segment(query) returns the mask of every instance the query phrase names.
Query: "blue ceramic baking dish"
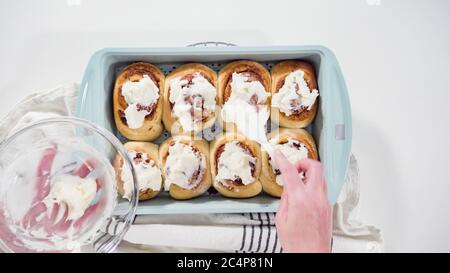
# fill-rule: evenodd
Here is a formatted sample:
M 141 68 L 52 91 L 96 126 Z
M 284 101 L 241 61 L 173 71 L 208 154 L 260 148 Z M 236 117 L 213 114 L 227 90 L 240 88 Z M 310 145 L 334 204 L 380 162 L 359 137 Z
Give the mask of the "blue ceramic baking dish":
M 81 118 L 87 119 L 111 131 L 122 140 L 126 141 L 119 133 L 115 126 L 112 109 L 112 94 L 116 76 L 121 69 L 132 62 L 141 61 L 149 62 L 159 66 L 166 75 L 178 66 L 187 62 L 202 62 L 217 71 L 225 64 L 233 60 L 246 59 L 257 61 L 264 65 L 269 69 L 278 61 L 290 59 L 301 59 L 309 62 L 314 66 L 317 76 L 320 100 L 318 113 L 312 125 L 307 128 L 313 135 L 317 143 L 320 159 L 324 165 L 330 203 L 335 203 L 345 178 L 350 153 L 352 130 L 351 110 L 346 85 L 336 58 L 330 50 L 321 46 L 287 46 L 249 47 L 232 46 L 228 47 L 185 47 L 163 48 L 108 48 L 97 51 L 91 58 L 87 66 L 80 88 L 80 93 L 77 104 L 76 115 Z M 211 195 L 207 194 L 195 199 L 183 201 L 172 200 L 167 194 L 162 193 L 154 199 L 139 203 L 137 214 L 201 213 L 275 212 L 278 207 L 279 199 L 273 198 L 263 193 L 258 196 L 248 199 L 229 199 L 216 194 Z M 169 135 L 165 134 L 155 142 L 159 142 Z

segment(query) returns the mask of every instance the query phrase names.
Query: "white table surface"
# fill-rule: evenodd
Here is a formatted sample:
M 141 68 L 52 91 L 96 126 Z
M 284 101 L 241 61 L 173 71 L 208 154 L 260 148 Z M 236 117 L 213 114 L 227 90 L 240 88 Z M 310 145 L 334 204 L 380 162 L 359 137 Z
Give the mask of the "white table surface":
M 80 82 L 86 64 L 92 53 L 99 48 L 113 46 L 182 46 L 195 42 L 208 40 L 232 42 L 241 45 L 282 45 L 315 44 L 325 45 L 334 51 L 341 65 L 349 90 L 353 113 L 353 151 L 359 161 L 362 181 L 360 214 L 366 223 L 374 224 L 382 229 L 387 251 L 450 251 L 450 83 L 450 1 L 351 0 L 341 1 L 195 1 L 143 1 L 79 0 L 5 1 L 0 2 L 0 116 L 5 115 L 19 99 L 34 91 L 50 88 L 62 83 Z

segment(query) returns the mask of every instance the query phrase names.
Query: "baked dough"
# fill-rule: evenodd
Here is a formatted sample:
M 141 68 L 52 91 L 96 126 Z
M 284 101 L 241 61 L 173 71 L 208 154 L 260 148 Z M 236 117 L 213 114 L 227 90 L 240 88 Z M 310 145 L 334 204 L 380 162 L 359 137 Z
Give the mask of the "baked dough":
M 258 195 L 262 190 L 262 186 L 259 180 L 261 169 L 260 147 L 257 143 L 236 132 L 227 132 L 227 133 L 219 137 L 211 143 L 210 148 L 211 171 L 213 179 L 213 186 L 218 192 L 227 197 L 238 198 L 249 198 Z M 217 181 L 216 177 L 218 173 L 218 162 L 224 146 L 226 144 L 235 140 L 238 141 L 240 146 L 245 148 L 256 160 L 252 173 L 255 181 L 247 185 L 234 181 L 229 181 L 225 186 L 221 181 Z
M 271 88 L 272 96 L 279 91 L 279 90 L 283 85 L 287 76 L 292 72 L 298 70 L 302 70 L 304 73 L 304 78 L 310 89 L 317 89 L 317 82 L 313 66 L 310 64 L 302 61 L 292 60 L 287 60 L 276 64 L 271 70 L 272 80 L 272 86 Z M 316 114 L 318 107 L 319 100 L 318 97 L 309 110 L 305 108 L 288 116 L 277 108 L 272 106 L 271 111 L 271 119 L 273 123 L 278 124 L 282 127 L 293 128 L 303 128 L 309 125 L 313 120 Z
M 204 65 L 196 63 L 188 63 L 190 64 L 185 64 L 172 71 L 167 77 L 165 82 L 163 99 L 164 103 L 164 111 L 162 120 L 167 131 L 171 132 L 172 135 L 184 134 L 189 135 L 194 135 L 199 132 L 213 126 L 216 120 L 218 111 L 217 102 L 217 73 L 211 69 Z M 216 109 L 210 112 L 205 116 L 201 115 L 202 119 L 198 130 L 191 130 L 186 132 L 181 125 L 178 118 L 172 114 L 173 105 L 170 101 L 170 81 L 178 77 L 186 78 L 190 81 L 189 77 L 195 73 L 199 73 L 211 83 L 216 89 Z
M 274 139 L 278 145 L 287 142 L 289 138 L 296 140 L 304 144 L 308 151 L 308 158 L 318 160 L 318 153 L 316 147 L 315 142 L 313 138 L 306 130 L 302 129 L 295 129 L 281 128 L 268 134 L 268 139 L 273 141 Z M 261 154 L 262 160 L 262 170 L 260 179 L 263 187 L 263 190 L 270 195 L 276 197 L 280 197 L 283 191 L 283 187 L 276 183 L 276 175 L 273 170 L 268 153 L 262 150 Z
M 271 83 L 271 77 L 269 71 L 262 65 L 256 62 L 247 60 L 241 60 L 232 62 L 223 67 L 219 72 L 218 79 L 218 98 L 219 104 L 222 108 L 231 95 L 232 91 L 231 89 L 232 75 L 234 72 L 239 73 L 246 73 L 250 79 L 250 81 L 259 81 L 264 87 L 266 91 L 270 93 Z M 225 131 L 237 131 L 237 128 L 235 124 L 231 122 L 225 122 L 220 114 L 219 116 L 219 122 L 224 130 Z M 268 97 L 264 104 L 269 112 L 270 114 L 270 97 Z
M 169 154 L 169 147 L 174 144 L 178 141 L 186 145 L 190 146 L 197 152 L 204 156 L 206 168 L 203 173 L 201 179 L 196 186 L 192 189 L 186 189 L 179 186 L 173 183 L 170 184 L 169 193 L 172 198 L 180 200 L 184 200 L 193 198 L 201 195 L 209 189 L 211 185 L 211 178 L 209 158 L 209 143 L 202 139 L 194 139 L 193 137 L 185 135 L 178 135 L 170 138 L 163 142 L 160 147 L 159 154 L 159 158 L 162 165 L 162 171 L 164 178 L 165 182 L 167 182 L 166 167 L 166 161 Z M 186 164 L 190 164 L 187 161 Z
M 146 142 L 136 142 L 128 142 L 124 144 L 125 148 L 129 151 L 134 151 L 138 153 L 146 153 L 149 160 L 153 160 L 157 167 L 160 169 L 161 167 L 158 156 L 158 145 L 152 143 Z M 114 167 L 116 176 L 116 180 L 118 188 L 119 193 L 123 196 L 125 193 L 123 180 L 122 182 L 121 177 L 123 163 L 123 159 L 120 155 L 116 155 L 114 162 Z M 139 200 L 141 201 L 150 199 L 155 197 L 161 190 L 155 191 L 151 189 L 139 190 Z M 162 187 L 163 183 L 161 183 L 161 189 Z
M 128 139 L 142 141 L 151 141 L 159 137 L 162 132 L 163 128 L 161 121 L 163 111 L 162 106 L 163 105 L 162 92 L 164 84 L 164 75 L 160 69 L 153 65 L 148 63 L 138 62 L 125 67 L 116 79 L 113 95 L 113 107 L 115 124 L 121 134 Z M 152 110 L 150 114 L 145 117 L 143 125 L 139 128 L 135 129 L 131 129 L 127 124 L 124 112 L 128 105 L 121 93 L 123 84 L 129 80 L 132 81 L 138 81 L 142 79 L 147 74 L 159 89 L 159 97 L 155 104 L 151 106 Z

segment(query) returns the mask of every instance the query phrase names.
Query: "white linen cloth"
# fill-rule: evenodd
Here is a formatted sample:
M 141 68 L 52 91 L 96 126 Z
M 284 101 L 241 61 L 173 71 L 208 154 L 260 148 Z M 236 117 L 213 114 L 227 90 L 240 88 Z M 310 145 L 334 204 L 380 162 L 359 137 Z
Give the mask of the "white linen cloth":
M 275 213 L 249 213 L 247 214 L 216 214 L 152 215 L 138 215 L 116 251 L 121 252 L 278 252 L 282 251 L 276 232 L 274 221 Z M 361 223 L 356 213 L 359 200 L 359 172 L 356 159 L 352 154 L 345 183 L 337 202 L 334 206 L 333 225 L 333 252 L 383 252 L 383 242 L 381 231 L 375 227 Z M 69 84 L 46 91 L 33 93 L 22 100 L 0 121 L 0 141 L 4 140 L 7 136 L 27 124 L 41 119 L 63 115 L 70 115 L 74 113 L 78 91 L 78 84 Z M 97 240 L 96 244 L 100 244 L 108 238 L 104 237 Z M 114 223 L 110 223 L 109 228 L 114 230 Z

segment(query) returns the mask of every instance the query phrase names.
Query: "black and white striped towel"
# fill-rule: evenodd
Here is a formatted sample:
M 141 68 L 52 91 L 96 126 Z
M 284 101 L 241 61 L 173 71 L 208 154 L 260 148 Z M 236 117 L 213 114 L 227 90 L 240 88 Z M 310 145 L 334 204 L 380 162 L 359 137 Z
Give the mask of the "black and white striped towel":
M 237 252 L 260 252 L 264 253 L 283 252 L 277 236 L 274 219 L 276 213 L 247 213 L 245 214 L 228 214 L 182 215 L 165 215 L 137 216 L 134 223 L 124 238 L 130 247 L 131 244 L 151 246 L 156 249 L 161 248 L 171 248 L 176 247 L 184 249 L 200 249 L 214 251 Z M 94 247 L 98 249 L 112 240 L 111 236 L 106 233 L 94 242 Z M 110 222 L 107 228 L 109 234 L 116 234 L 121 227 L 120 223 L 114 223 Z

